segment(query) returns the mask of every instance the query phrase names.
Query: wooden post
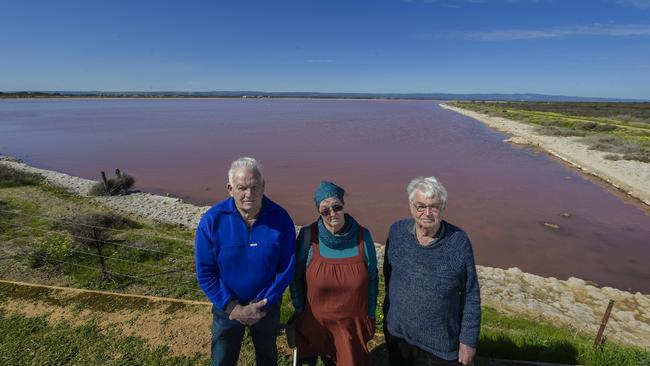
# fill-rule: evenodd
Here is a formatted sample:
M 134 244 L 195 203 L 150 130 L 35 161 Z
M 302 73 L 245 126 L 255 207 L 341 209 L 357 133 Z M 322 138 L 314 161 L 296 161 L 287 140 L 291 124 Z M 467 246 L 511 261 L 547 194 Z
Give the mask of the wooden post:
M 598 347 L 602 342 L 602 339 L 604 331 L 611 313 L 612 308 L 615 301 L 610 299 L 605 313 L 602 320 L 600 327 L 594 342 L 594 347 Z
M 101 177 L 106 191 L 108 191 L 108 185 L 106 175 L 104 171 L 101 171 Z

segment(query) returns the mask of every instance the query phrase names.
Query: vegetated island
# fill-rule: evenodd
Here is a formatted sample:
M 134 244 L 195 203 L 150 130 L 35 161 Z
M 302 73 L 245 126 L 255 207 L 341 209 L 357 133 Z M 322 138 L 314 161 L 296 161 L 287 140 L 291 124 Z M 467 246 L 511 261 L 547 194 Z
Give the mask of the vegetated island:
M 193 230 L 206 207 L 192 206 L 179 199 L 139 192 L 116 196 L 89 196 L 98 182 L 29 166 L 15 159 L 0 156 L 0 258 L 0 279 L 49 285 L 206 301 L 196 282 L 193 259 Z M 650 295 L 596 287 L 574 277 L 564 281 L 525 273 L 516 268 L 503 269 L 478 266 L 484 314 L 478 352 L 481 357 L 596 365 L 604 364 L 633 365 L 650 361 Z M 11 337 L 0 338 L 0 345 L 18 365 L 26 354 L 39 354 L 42 359 L 57 359 L 62 352 L 58 339 L 65 338 L 65 344 L 77 344 L 74 356 L 88 364 L 101 364 L 115 355 L 156 359 L 159 364 L 185 364 L 206 363 L 209 356 L 209 305 L 166 303 L 156 299 L 117 297 L 113 295 L 45 288 L 0 281 L 0 329 L 12 329 Z M 597 349 L 591 346 L 610 298 L 616 302 L 606 330 L 607 341 Z M 381 322 L 379 318 L 379 332 L 370 345 L 374 364 L 386 365 L 386 355 L 382 349 Z M 279 338 L 281 364 L 289 364 L 289 351 L 283 338 Z M 251 344 L 244 344 L 241 362 L 252 363 L 253 352 Z M 285 293 L 281 319 L 286 320 L 292 311 Z M 82 350 L 91 350 L 101 356 L 96 363 L 83 357 L 92 357 Z M 47 344 L 25 353 L 25 344 Z M 378 243 L 378 260 L 383 260 L 383 247 Z M 381 284 L 379 305 L 384 295 Z
M 507 142 L 538 147 L 578 168 L 584 172 L 598 177 L 649 206 L 650 204 L 650 103 L 585 103 L 563 102 L 500 102 L 458 101 L 450 103 L 442 103 L 440 106 L 478 120 L 495 129 L 512 135 Z

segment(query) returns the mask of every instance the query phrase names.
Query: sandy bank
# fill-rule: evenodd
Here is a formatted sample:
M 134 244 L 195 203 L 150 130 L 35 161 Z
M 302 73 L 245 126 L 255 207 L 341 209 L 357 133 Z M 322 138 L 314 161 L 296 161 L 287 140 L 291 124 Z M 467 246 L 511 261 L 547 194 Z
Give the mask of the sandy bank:
M 606 332 L 609 338 L 627 344 L 632 344 L 648 348 L 650 344 L 650 295 L 628 292 L 606 287 L 600 288 L 586 284 L 583 280 L 571 278 L 566 281 L 538 276 L 513 268 L 507 270 L 481 266 L 477 266 L 481 288 L 481 297 L 484 304 L 506 313 L 542 320 L 561 326 L 580 331 L 595 336 L 609 299 L 615 300 L 615 305 Z M 159 196 L 146 193 L 137 193 L 126 196 L 110 197 L 93 197 L 93 200 L 117 212 L 138 216 L 151 221 L 183 226 L 192 229 L 197 225 L 201 216 L 208 208 L 187 204 L 176 198 Z M 9 166 L 15 169 L 42 175 L 48 184 L 56 185 L 75 195 L 87 196 L 90 188 L 96 182 L 60 173 L 31 167 L 14 159 L 0 156 L 0 164 Z M 379 262 L 383 262 L 383 246 L 376 243 Z
M 614 161 L 603 158 L 610 153 L 589 149 L 588 145 L 580 142 L 580 137 L 563 137 L 539 135 L 534 126 L 500 117 L 494 117 L 468 110 L 455 107 L 442 103 L 440 106 L 480 121 L 495 129 L 513 135 L 506 141 L 516 144 L 529 145 L 538 147 L 578 168 L 584 172 L 598 177 L 650 206 L 650 164 L 637 161 L 622 160 Z

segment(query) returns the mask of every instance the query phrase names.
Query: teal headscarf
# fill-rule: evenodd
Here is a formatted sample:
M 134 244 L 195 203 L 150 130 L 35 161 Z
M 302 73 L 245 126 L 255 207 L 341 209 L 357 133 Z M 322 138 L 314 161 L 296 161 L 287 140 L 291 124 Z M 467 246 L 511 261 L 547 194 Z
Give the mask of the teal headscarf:
M 345 214 L 345 226 L 341 232 L 337 234 L 333 234 L 328 231 L 324 225 L 322 217 L 318 219 L 318 225 L 319 241 L 329 247 L 334 248 L 340 247 L 346 244 L 357 234 L 358 224 L 350 215 Z M 344 189 L 331 182 L 325 181 L 321 181 L 314 194 L 314 201 L 318 210 L 321 202 L 322 201 L 328 198 L 335 197 L 344 203 Z
M 344 189 L 331 182 L 325 181 L 321 181 L 314 194 L 314 201 L 318 210 L 320 202 L 327 198 L 334 197 L 338 198 L 343 204 L 344 202 L 343 197 L 345 192 Z

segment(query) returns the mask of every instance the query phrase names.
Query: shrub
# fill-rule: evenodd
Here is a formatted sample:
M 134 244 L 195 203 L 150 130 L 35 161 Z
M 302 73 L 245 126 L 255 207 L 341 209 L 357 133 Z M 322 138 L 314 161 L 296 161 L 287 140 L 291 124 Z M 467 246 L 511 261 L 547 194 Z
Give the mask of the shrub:
M 623 155 L 623 159 L 628 160 L 634 160 L 643 162 L 648 163 L 650 163 L 650 151 L 646 150 L 641 150 L 639 151 L 634 152 L 630 153 L 627 153 Z
M 582 122 L 575 124 L 575 128 L 582 130 L 592 131 L 597 132 L 604 132 L 613 131 L 617 129 L 615 125 L 599 123 L 598 123 L 590 121 L 586 122 Z
M 135 181 L 134 177 L 127 174 L 117 172 L 116 176 L 107 179 L 105 185 L 103 181 L 97 183 L 90 189 L 90 194 L 96 196 L 108 196 L 121 195 L 128 194 L 131 189 L 134 185 Z
M 615 161 L 617 161 L 621 159 L 621 156 L 617 154 L 608 154 L 604 156 L 604 159 Z
M 47 253 L 45 249 L 38 247 L 31 249 L 27 254 L 27 261 L 29 267 L 34 269 L 44 267 L 47 263 Z
M 567 128 L 563 128 L 550 126 L 545 126 L 537 128 L 537 132 L 543 135 L 554 136 L 584 136 L 587 134 L 583 131 L 580 131 Z
M 589 145 L 591 149 L 608 152 L 624 154 L 629 154 L 637 152 L 642 149 L 640 145 L 632 141 L 626 140 L 620 137 L 608 135 L 591 135 L 582 139 L 583 142 Z
M 28 185 L 37 185 L 41 183 L 42 177 L 39 175 L 25 172 L 14 169 L 5 165 L 0 165 L 0 188 L 4 188 L 21 186 Z

